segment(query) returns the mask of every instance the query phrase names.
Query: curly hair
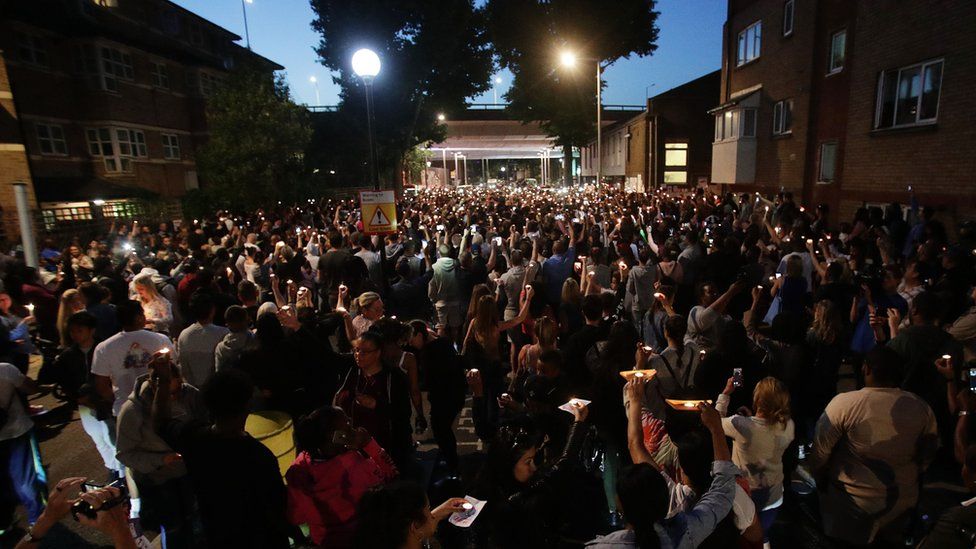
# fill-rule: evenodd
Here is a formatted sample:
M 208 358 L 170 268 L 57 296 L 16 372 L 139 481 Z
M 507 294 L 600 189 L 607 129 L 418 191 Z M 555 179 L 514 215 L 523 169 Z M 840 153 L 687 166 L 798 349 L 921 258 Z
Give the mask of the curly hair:
M 773 423 L 778 424 L 785 428 L 791 418 L 790 397 L 788 390 L 784 383 L 771 376 L 763 379 L 756 386 L 753 393 L 753 404 L 757 414 L 761 411 L 764 417 Z

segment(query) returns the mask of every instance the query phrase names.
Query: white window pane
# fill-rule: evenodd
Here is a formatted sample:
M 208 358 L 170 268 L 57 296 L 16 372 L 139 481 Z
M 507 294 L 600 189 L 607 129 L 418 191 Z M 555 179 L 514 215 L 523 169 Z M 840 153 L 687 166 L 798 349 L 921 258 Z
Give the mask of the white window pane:
M 919 120 L 930 120 L 936 118 L 938 106 L 941 82 L 942 68 L 942 61 L 925 66 Z
M 671 184 L 687 183 L 687 171 L 664 171 L 664 183 Z
M 836 143 L 825 143 L 821 145 L 821 151 L 820 174 L 819 180 L 823 182 L 830 182 L 834 181 L 835 174 L 836 154 Z
M 918 118 L 918 101 L 921 90 L 921 83 L 920 66 L 902 70 L 898 86 L 896 119 L 895 122 L 897 125 L 915 123 Z
M 687 150 L 665 150 L 665 166 L 687 166 Z

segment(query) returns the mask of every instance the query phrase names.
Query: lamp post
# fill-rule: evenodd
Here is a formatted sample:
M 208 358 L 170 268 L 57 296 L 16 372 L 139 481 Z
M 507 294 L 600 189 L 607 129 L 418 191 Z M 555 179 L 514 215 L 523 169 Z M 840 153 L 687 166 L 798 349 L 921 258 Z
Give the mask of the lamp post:
M 309 79 L 313 86 L 315 91 L 316 102 L 316 106 L 321 105 L 319 92 L 319 88 L 317 84 L 317 79 L 313 74 Z
M 602 72 L 604 68 L 601 59 L 596 59 L 588 58 L 587 61 L 595 62 L 596 66 L 596 106 L 597 156 L 597 175 L 596 180 L 599 185 L 602 178 L 602 100 Z M 560 53 L 560 61 L 563 66 L 567 68 L 571 68 L 575 66 L 577 62 L 577 56 L 571 51 L 565 50 Z
M 503 82 L 502 81 L 501 77 L 496 76 L 494 79 L 494 84 L 492 88 L 493 90 L 493 104 L 498 104 L 497 90 L 497 86 L 501 84 Z
M 249 37 L 249 32 L 248 27 L 247 16 L 246 5 L 253 3 L 253 0 L 242 0 L 242 7 L 246 39 L 246 46 L 249 51 L 251 48 Z
M 355 52 L 352 57 L 352 69 L 363 81 L 365 88 L 369 147 L 370 169 L 374 190 L 378 191 L 380 187 L 377 170 L 372 122 L 372 81 L 378 75 L 381 65 L 380 59 L 376 53 L 369 49 L 364 48 Z

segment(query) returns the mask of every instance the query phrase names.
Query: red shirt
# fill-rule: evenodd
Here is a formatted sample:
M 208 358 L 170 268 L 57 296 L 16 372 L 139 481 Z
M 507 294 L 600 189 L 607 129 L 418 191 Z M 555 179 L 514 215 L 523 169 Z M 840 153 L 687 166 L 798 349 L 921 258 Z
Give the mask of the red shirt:
M 355 529 L 355 513 L 358 502 L 366 491 L 373 486 L 387 482 L 395 478 L 398 473 L 386 451 L 372 438 L 362 450 L 346 452 L 327 460 L 313 460 L 307 452 L 300 453 L 286 474 L 288 497 L 288 520 L 296 525 L 308 524 L 312 540 L 319 546 L 333 548 L 350 547 Z

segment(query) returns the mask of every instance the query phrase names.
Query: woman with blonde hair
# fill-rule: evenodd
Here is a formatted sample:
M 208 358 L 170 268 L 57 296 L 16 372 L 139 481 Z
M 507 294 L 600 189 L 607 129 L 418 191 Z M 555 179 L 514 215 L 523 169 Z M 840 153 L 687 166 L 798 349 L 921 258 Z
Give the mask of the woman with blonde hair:
M 354 319 L 343 305 L 347 290 L 346 285 L 340 285 L 336 310 L 344 319 L 346 334 L 350 342 L 356 340 L 376 322 L 385 316 L 385 309 L 384 304 L 379 294 L 371 291 L 363 293 L 351 301 L 357 306 L 358 314 Z
M 68 319 L 73 314 L 85 310 L 86 305 L 83 295 L 76 289 L 72 288 L 67 290 L 61 295 L 57 319 L 57 329 L 59 336 L 61 347 L 69 347 L 72 343 L 68 331 Z
M 794 438 L 794 424 L 791 415 L 789 391 L 784 383 L 773 377 L 766 377 L 757 384 L 753 392 L 754 415 L 745 409 L 746 414 L 723 417 L 722 424 L 725 435 L 733 439 L 732 461 L 744 474 L 749 483 L 752 499 L 760 516 L 760 520 L 764 534 L 764 541 L 768 543 L 768 533 L 783 502 L 784 482 L 783 454 Z M 731 394 L 735 391 L 737 379 L 733 376 L 717 399 L 716 408 L 722 416 L 726 415 Z
M 501 395 L 504 384 L 501 367 L 500 344 L 501 335 L 504 331 L 522 324 L 529 315 L 529 306 L 535 291 L 527 285 L 522 293 L 520 310 L 517 317 L 500 322 L 497 303 L 491 295 L 482 296 L 479 300 L 474 318 L 468 328 L 462 347 L 462 354 L 469 369 L 480 370 L 486 393 L 486 402 L 494 402 L 494 398 Z
M 139 301 L 142 305 L 148 329 L 164 334 L 168 333 L 173 320 L 172 306 L 168 299 L 160 294 L 153 280 L 152 275 L 147 273 L 137 276 L 134 280 L 134 286 Z

